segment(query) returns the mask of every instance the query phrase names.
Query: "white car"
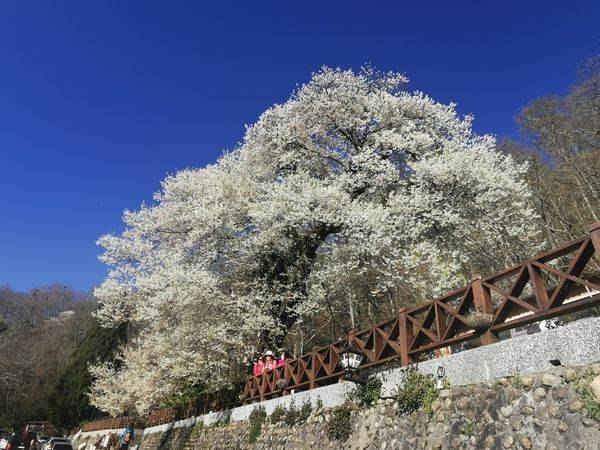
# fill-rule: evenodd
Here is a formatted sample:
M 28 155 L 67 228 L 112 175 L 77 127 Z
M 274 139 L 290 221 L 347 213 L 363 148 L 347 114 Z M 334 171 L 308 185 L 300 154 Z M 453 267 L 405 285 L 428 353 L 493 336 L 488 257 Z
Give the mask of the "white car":
M 52 444 L 57 442 L 64 443 L 70 443 L 69 439 L 58 437 L 52 437 L 45 441 L 41 449 L 44 450 L 48 450 L 52 448 Z

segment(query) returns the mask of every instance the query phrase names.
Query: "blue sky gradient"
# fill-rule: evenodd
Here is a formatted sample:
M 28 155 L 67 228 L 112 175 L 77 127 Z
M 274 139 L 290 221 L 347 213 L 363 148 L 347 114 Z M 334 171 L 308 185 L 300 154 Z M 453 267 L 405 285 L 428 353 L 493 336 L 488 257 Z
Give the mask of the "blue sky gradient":
M 143 201 L 149 202 L 166 174 L 188 167 L 199 167 L 214 162 L 223 149 L 232 148 L 241 139 L 245 124 L 254 122 L 264 109 L 287 98 L 297 84 L 304 82 L 323 65 L 357 68 L 368 62 L 379 69 L 403 72 L 411 79 L 410 88 L 422 90 L 441 102 L 456 102 L 461 113 L 474 113 L 476 131 L 505 136 L 517 135 L 514 117 L 529 100 L 550 93 L 564 94 L 574 79 L 578 65 L 587 57 L 600 53 L 600 2 L 515 2 L 379 2 L 337 1 L 269 2 L 43 1 L 7 0 L 0 3 L 0 281 L 20 290 L 57 281 L 86 291 L 101 281 L 107 269 L 97 261 L 96 239 L 103 233 L 120 231 L 122 210 L 138 208 Z

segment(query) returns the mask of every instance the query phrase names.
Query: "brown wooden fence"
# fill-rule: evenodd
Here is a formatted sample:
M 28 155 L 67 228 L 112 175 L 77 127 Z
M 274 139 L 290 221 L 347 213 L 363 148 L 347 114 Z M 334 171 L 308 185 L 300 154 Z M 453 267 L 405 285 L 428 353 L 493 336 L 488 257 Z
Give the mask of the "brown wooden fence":
M 125 428 L 132 419 L 128 417 L 118 417 L 114 418 L 105 418 L 86 423 L 82 426 L 82 431 L 86 432 L 103 430 L 110 429 L 116 429 Z
M 501 332 L 545 319 L 559 316 L 600 305 L 600 285 L 590 281 L 598 279 L 597 264 L 591 264 L 593 256 L 600 257 L 600 222 L 590 228 L 588 235 L 557 248 L 540 254 L 525 262 L 488 277 L 474 276 L 469 285 L 422 305 L 401 310 L 396 317 L 365 330 L 355 333 L 327 346 L 316 349 L 275 369 L 247 379 L 243 392 L 244 402 L 258 401 L 300 390 L 310 389 L 337 381 L 343 374 L 338 365 L 340 350 L 350 342 L 366 353 L 366 363 L 361 367 L 370 368 L 398 358 L 402 366 L 410 364 L 429 352 L 475 339 L 482 345 L 496 342 Z M 477 332 L 470 326 L 469 315 L 477 310 L 492 315 L 491 323 L 483 330 Z
M 159 409 L 150 412 L 144 421 L 130 417 L 104 418 L 85 423 L 82 428 L 83 432 L 120 428 L 126 427 L 128 423 L 134 423 L 139 426 L 143 425 L 149 427 L 197 416 L 212 411 L 219 411 L 232 408 L 241 405 L 240 394 L 242 390 L 242 385 L 238 389 L 224 390 L 217 392 L 209 393 L 197 399 L 175 407 Z
M 176 407 L 156 410 L 149 414 L 146 420 L 146 426 L 152 426 L 192 417 L 212 411 L 217 411 L 235 407 L 241 405 L 241 400 L 239 396 L 241 391 L 241 387 L 238 389 L 221 391 L 207 394 L 195 400 Z
M 600 260 L 600 222 L 591 226 L 587 235 L 560 247 L 539 254 L 525 262 L 487 277 L 474 276 L 469 285 L 419 306 L 401 310 L 397 316 L 363 331 L 352 333 L 343 339 L 322 348 L 318 348 L 275 369 L 247 379 L 241 389 L 211 394 L 182 406 L 154 411 L 145 421 L 149 427 L 209 412 L 233 407 L 241 404 L 239 392 L 244 403 L 259 401 L 336 382 L 343 374 L 338 365 L 340 350 L 351 342 L 366 354 L 365 368 L 375 367 L 397 359 L 401 365 L 408 365 L 437 349 L 475 340 L 479 346 L 496 342 L 502 332 L 545 319 L 564 315 L 600 305 L 600 292 L 598 264 Z M 483 330 L 475 331 L 469 324 L 469 315 L 477 310 L 492 315 L 491 323 Z M 113 421 L 127 421 L 127 417 L 97 421 L 85 425 L 84 431 L 115 428 Z

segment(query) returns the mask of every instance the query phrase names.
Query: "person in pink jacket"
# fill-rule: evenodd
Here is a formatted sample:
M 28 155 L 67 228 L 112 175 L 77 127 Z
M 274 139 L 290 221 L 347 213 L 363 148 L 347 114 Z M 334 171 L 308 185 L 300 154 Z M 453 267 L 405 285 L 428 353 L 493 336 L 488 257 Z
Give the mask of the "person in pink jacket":
M 277 362 L 272 351 L 269 350 L 264 353 L 265 362 L 264 363 L 264 370 L 271 370 L 277 367 Z
M 259 376 L 264 372 L 265 368 L 263 356 L 261 355 L 254 364 L 253 368 L 253 372 L 254 376 Z
M 289 356 L 289 355 L 286 351 L 282 352 L 280 359 L 277 362 L 277 367 L 280 367 L 285 365 L 286 363 L 286 361 Z

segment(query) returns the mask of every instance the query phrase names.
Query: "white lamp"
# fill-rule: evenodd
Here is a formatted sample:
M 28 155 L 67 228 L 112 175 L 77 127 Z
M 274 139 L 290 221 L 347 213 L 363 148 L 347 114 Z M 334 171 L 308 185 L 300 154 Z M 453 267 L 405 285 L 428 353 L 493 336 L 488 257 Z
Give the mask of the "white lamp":
M 357 373 L 366 355 L 358 348 L 352 344 L 348 344 L 341 350 L 339 364 L 345 373 L 344 379 L 355 382 L 361 382 L 361 380 L 357 378 L 353 378 L 352 375 Z

